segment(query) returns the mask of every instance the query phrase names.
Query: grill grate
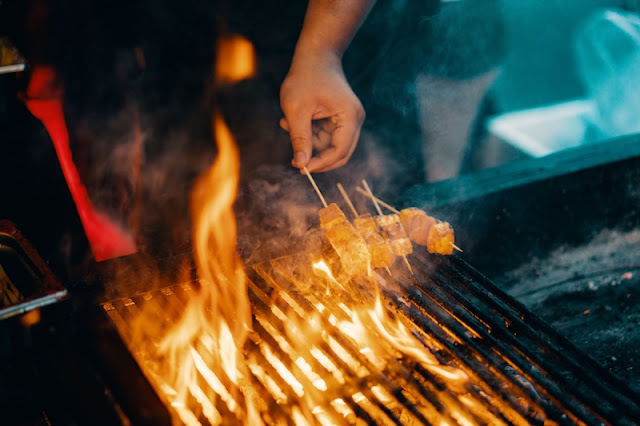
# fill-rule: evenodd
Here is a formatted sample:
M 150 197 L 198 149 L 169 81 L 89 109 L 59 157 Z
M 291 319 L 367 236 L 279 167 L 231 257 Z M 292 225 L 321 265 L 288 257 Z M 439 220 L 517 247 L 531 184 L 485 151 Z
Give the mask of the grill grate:
M 245 344 L 245 359 L 250 359 L 250 380 L 263 420 L 269 424 L 294 424 L 300 415 L 319 424 L 576 424 L 633 424 L 640 416 L 636 395 L 521 305 L 503 292 L 459 258 L 413 254 L 414 276 L 399 267 L 392 270 L 392 277 L 375 274 L 384 304 L 395 320 L 404 325 L 420 343 L 429 363 L 420 362 L 410 356 L 397 356 L 381 362 L 358 346 L 340 324 L 351 317 L 351 306 L 376 297 L 356 281 L 348 292 L 333 281 L 310 273 L 312 259 L 305 253 L 255 265 L 247 274 L 250 300 L 253 308 L 253 330 Z M 185 283 L 106 303 L 102 306 L 127 342 L 132 340 L 134 322 L 141 309 L 153 310 L 163 330 L 170 327 L 182 311 L 190 294 L 206 283 Z M 203 362 L 187 403 L 188 414 L 204 425 L 220 418 L 228 422 L 245 417 L 241 388 L 219 373 L 216 382 L 207 376 L 206 364 L 212 359 L 204 344 L 196 349 Z M 292 324 L 306 324 L 315 320 L 322 334 L 309 338 L 314 344 L 302 345 L 298 336 L 292 335 Z M 154 338 L 132 349 L 139 362 L 144 363 L 153 358 Z M 463 381 L 447 378 L 459 372 L 467 378 Z M 304 399 L 322 402 L 313 407 L 304 403 Z

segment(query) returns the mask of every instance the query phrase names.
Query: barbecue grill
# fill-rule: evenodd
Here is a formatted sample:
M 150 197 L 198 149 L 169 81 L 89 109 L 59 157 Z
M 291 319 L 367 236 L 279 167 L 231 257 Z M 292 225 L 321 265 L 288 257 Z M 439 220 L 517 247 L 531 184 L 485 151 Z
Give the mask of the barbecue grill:
M 308 273 L 314 257 L 307 253 L 284 256 L 246 268 L 254 325 L 243 351 L 253 362 L 249 379 L 264 422 L 293 424 L 303 416 L 318 424 L 441 424 L 636 424 L 640 416 L 639 395 L 556 332 L 550 326 L 467 263 L 466 258 L 488 263 L 487 258 L 504 249 L 504 245 L 472 245 L 456 216 L 451 216 L 465 254 L 447 257 L 419 253 L 418 247 L 410 258 L 413 275 L 399 262 L 389 276 L 384 270 L 374 274 L 382 305 L 390 320 L 408 329 L 429 362 L 399 352 L 381 362 L 358 346 L 342 326 L 362 300 L 373 305 L 377 294 L 366 284 L 355 279 L 348 293 L 322 274 Z M 188 280 L 161 288 L 146 290 L 111 300 L 76 287 L 72 297 L 40 308 L 41 321 L 26 327 L 18 316 L 3 323 L 7 329 L 21 329 L 23 346 L 5 356 L 13 370 L 2 375 L 3 387 L 28 396 L 28 402 L 8 408 L 9 418 L 29 424 L 169 424 L 176 419 L 176 407 L 168 406 L 166 396 L 143 366 L 152 361 L 153 336 L 137 347 L 128 347 L 139 310 L 154 307 L 165 324 L 175 321 L 191 296 L 208 283 Z M 483 196 L 490 206 L 515 194 L 523 201 L 528 191 L 571 182 L 586 182 L 601 193 L 611 180 L 630 182 L 637 176 L 638 148 L 633 137 L 617 146 L 594 146 L 588 156 L 583 150 L 557 154 L 543 162 L 570 166 L 536 175 L 529 172 L 533 163 L 539 168 L 542 162 L 526 163 L 519 173 L 527 179 L 505 186 L 514 180 L 505 171 L 518 169 L 514 164 L 501 170 L 507 175 L 500 188 Z M 204 424 L 210 423 L 212 411 L 228 425 L 243 417 L 241 388 L 224 376 L 216 384 L 207 375 L 205 346 L 195 348 L 205 365 L 198 372 L 197 386 L 182 409 Z M 301 346 L 295 335 L 287 332 L 291 324 L 316 321 L 325 333 L 307 336 L 313 346 Z M 588 229 L 592 215 L 585 215 L 581 223 L 566 224 L 565 232 L 587 238 L 575 230 Z M 300 396 L 300 386 L 315 393 L 323 403 L 310 408 Z M 470 190 L 466 199 L 436 207 L 440 212 L 474 203 Z M 620 192 L 623 207 L 633 200 L 625 184 L 605 191 Z M 408 194 L 424 207 L 428 192 L 418 187 Z M 637 224 L 637 212 L 625 210 L 622 223 L 628 228 Z M 618 212 L 608 209 L 605 222 L 599 217 L 597 226 L 609 226 Z M 547 198 L 535 202 L 554 204 L 560 196 L 546 190 Z M 531 219 L 533 230 L 545 222 Z M 315 277 L 302 283 L 299 277 Z M 457 182 L 472 182 L 471 176 Z M 229 395 L 218 396 L 221 388 Z
M 300 358 L 313 367 L 313 374 L 326 380 L 326 404 L 312 412 L 315 421 L 324 424 L 353 424 L 355 416 L 370 424 L 461 424 L 464 417 L 477 424 L 542 424 L 546 422 L 561 424 L 633 424 L 640 416 L 636 395 L 520 304 L 492 284 L 488 280 L 458 257 L 445 258 L 420 255 L 413 261 L 415 276 L 394 268 L 392 280 L 378 275 L 385 301 L 397 319 L 408 326 L 440 364 L 463 371 L 470 379 L 462 385 L 452 385 L 442 376 L 407 358 L 394 359 L 381 370 L 354 346 L 331 319 L 348 316 L 346 309 L 325 294 L 327 283 L 319 279 L 307 289 L 301 289 L 289 278 L 292 274 L 291 265 L 310 265 L 310 259 L 282 258 L 256 265 L 248 272 L 250 297 L 254 310 L 254 331 L 246 346 L 247 357 L 257 357 L 265 375 L 274 381 L 279 392 L 270 390 L 269 383 L 256 371 L 250 381 L 258 389 L 265 408 L 264 416 L 275 423 L 295 418 L 296 407 L 302 414 L 309 411 L 302 405 L 280 403 L 281 399 L 297 402 L 295 383 L 308 381 L 312 374 L 300 368 Z M 202 283 L 191 282 L 105 303 L 101 306 L 124 336 L 130 335 L 130 324 L 138 311 L 146 305 L 155 304 L 165 312 L 179 313 L 185 301 Z M 298 346 L 287 337 L 284 321 L 304 321 L 312 317 L 319 318 L 328 335 L 313 347 L 324 354 L 321 358 L 309 351 L 291 351 Z M 223 400 L 218 397 L 215 407 L 227 424 L 239 421 Z M 205 409 L 194 395 L 189 410 L 206 425 Z M 320 362 L 326 357 L 345 379 L 337 383 L 333 372 Z M 365 374 L 354 371 L 346 358 L 354 360 L 366 370 Z M 337 341 L 347 354 L 337 353 L 331 343 Z M 297 380 L 293 381 L 280 370 L 284 367 Z M 239 391 L 227 380 L 229 394 Z M 280 365 L 264 353 L 275 354 Z M 199 382 L 207 387 L 204 375 Z M 317 306 L 328 308 L 320 313 Z M 270 306 L 277 306 L 278 314 Z

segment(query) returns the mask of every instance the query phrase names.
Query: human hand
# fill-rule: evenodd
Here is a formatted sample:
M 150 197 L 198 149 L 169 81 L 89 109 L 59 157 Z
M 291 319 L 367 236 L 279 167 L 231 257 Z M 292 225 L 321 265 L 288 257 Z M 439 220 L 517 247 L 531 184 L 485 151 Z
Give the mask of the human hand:
M 281 127 L 289 132 L 294 153 L 292 165 L 300 169 L 306 166 L 310 172 L 325 172 L 345 165 L 356 148 L 365 115 L 362 105 L 350 87 L 343 72 L 340 56 L 324 52 L 301 53 L 297 53 L 288 74 L 281 87 L 280 94 L 281 107 L 285 116 L 280 122 Z M 312 156 L 314 150 L 316 155 Z

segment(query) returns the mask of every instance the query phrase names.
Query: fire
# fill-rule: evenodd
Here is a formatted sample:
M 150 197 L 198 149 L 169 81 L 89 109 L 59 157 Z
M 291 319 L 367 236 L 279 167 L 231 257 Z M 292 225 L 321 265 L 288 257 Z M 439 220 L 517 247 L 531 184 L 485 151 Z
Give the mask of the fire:
M 208 171 L 201 176 L 194 186 L 191 196 L 195 264 L 201 285 L 199 292 L 192 292 L 178 320 L 167 330 L 154 330 L 154 314 L 148 309 L 137 318 L 134 328 L 133 345 L 151 336 L 155 337 L 155 344 L 144 353 L 137 352 L 146 372 L 177 416 L 175 421 L 187 424 L 200 424 L 188 401 L 194 399 L 201 405 L 201 415 L 212 424 L 221 424 L 222 416 L 215 405 L 216 398 L 222 400 L 229 411 L 249 424 L 256 424 L 257 411 L 252 402 L 247 400 L 240 389 L 245 386 L 249 372 L 242 353 L 244 344 L 251 327 L 251 312 L 242 264 L 236 249 L 236 223 L 232 208 L 237 191 L 240 164 L 238 150 L 230 131 L 218 113 L 213 116 L 213 128 L 218 150 L 216 159 Z M 253 50 L 246 40 L 238 37 L 223 38 L 218 45 L 219 57 L 229 59 L 216 65 L 216 77 L 219 82 L 233 82 L 252 75 L 254 65 Z
M 230 36 L 221 39 L 218 44 L 216 54 L 217 59 L 216 68 L 216 80 L 219 84 L 226 83 L 234 83 L 251 77 L 255 74 L 256 64 L 255 55 L 253 47 L 249 41 L 239 36 Z
M 390 312 L 383 302 L 379 289 L 385 281 L 373 271 L 368 277 L 333 276 L 329 259 L 318 253 L 275 259 L 267 265 L 256 265 L 254 269 L 274 291 L 265 291 L 247 278 L 236 248 L 236 224 L 232 209 L 237 190 L 239 174 L 239 156 L 233 137 L 221 117 L 217 115 L 212 119 L 219 154 L 209 170 L 199 179 L 192 192 L 194 254 L 199 280 L 199 286 L 182 285 L 184 305 L 169 287 L 159 290 L 172 302 L 164 310 L 151 294 L 143 295 L 145 302 L 131 329 L 122 332 L 143 370 L 171 410 L 175 423 L 197 425 L 203 423 L 218 424 L 354 424 L 364 412 L 371 420 L 385 424 L 424 424 L 475 424 L 477 418 L 492 419 L 491 413 L 483 413 L 476 394 L 470 391 L 468 374 L 455 366 L 445 365 L 428 346 L 429 336 L 417 333 Z M 216 72 L 231 81 L 233 66 L 226 64 Z M 248 52 L 246 42 L 237 40 L 219 49 L 229 49 L 237 42 L 241 52 Z M 425 393 L 439 398 L 447 409 L 437 406 Z M 254 60 L 234 58 L 232 63 L 247 64 Z M 249 302 L 249 290 L 255 298 L 258 307 Z M 251 75 L 242 64 L 240 75 Z M 418 392 L 404 391 L 405 386 L 417 388 Z M 111 310 L 115 323 L 122 324 Z M 287 287 L 293 285 L 297 290 L 291 293 Z M 425 371 L 416 376 L 417 368 Z
M 176 412 L 182 422 L 189 424 L 200 424 L 188 408 L 188 400 L 192 398 L 198 401 L 202 408 L 202 414 L 212 424 L 220 424 L 221 415 L 212 402 L 219 398 L 223 401 L 230 412 L 252 424 L 257 412 L 252 403 L 244 398 L 240 389 L 247 382 L 248 370 L 242 352 L 251 324 L 251 314 L 242 263 L 235 248 L 236 230 L 232 209 L 237 187 L 239 164 L 238 153 L 232 138 L 222 119 L 217 115 L 214 119 L 214 126 L 218 143 L 218 156 L 209 171 L 202 176 L 195 186 L 192 195 L 195 261 L 201 284 L 200 292 L 193 292 L 186 305 L 183 314 L 171 329 L 167 331 L 158 343 L 154 357 L 158 362 L 158 369 L 153 372 L 154 379 L 161 384 L 165 397 Z M 141 323 L 139 327 L 150 327 L 149 323 Z M 209 392 L 205 391 L 200 383 L 204 383 Z

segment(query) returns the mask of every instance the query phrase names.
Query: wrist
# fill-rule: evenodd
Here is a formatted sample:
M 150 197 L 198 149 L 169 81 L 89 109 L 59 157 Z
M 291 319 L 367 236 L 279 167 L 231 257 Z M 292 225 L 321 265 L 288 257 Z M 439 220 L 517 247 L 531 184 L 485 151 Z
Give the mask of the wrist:
M 342 69 L 342 55 L 340 51 L 326 46 L 316 46 L 299 42 L 295 50 L 291 64 L 291 68 L 304 67 Z

